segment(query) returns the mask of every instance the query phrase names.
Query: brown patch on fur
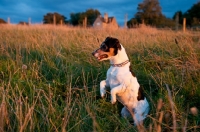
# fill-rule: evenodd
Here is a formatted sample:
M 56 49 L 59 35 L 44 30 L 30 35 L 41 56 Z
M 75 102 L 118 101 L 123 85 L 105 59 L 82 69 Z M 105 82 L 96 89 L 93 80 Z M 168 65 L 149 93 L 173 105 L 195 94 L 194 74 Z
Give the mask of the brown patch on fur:
M 139 87 L 137 99 L 138 101 L 143 100 L 144 100 L 145 97 L 143 92 L 143 88 L 141 87 Z
M 115 55 L 114 52 L 115 49 L 114 48 L 110 48 L 109 51 L 108 56 L 114 56 Z
M 140 86 L 138 90 L 138 94 L 137 99 L 138 101 L 143 100 L 144 100 L 145 96 L 144 97 L 143 87 Z M 136 77 L 135 73 L 133 71 L 131 66 L 129 66 L 129 69 L 132 74 L 133 77 Z

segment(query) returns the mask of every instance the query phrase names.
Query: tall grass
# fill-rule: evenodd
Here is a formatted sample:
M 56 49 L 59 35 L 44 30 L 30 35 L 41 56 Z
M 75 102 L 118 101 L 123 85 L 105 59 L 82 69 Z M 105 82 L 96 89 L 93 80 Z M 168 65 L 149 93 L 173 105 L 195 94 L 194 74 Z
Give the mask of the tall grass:
M 150 103 L 151 110 L 147 118 L 144 122 L 144 126 L 140 131 L 200 131 L 200 116 L 198 112 L 200 109 L 200 62 L 200 32 L 177 32 L 169 30 L 159 30 L 149 27 L 127 30 L 123 29 L 113 30 L 106 30 L 71 28 L 60 26 L 24 26 L 0 25 L 0 105 L 0 131 L 67 131 L 137 131 L 137 127 L 131 125 L 128 120 L 120 117 L 120 104 L 112 105 L 109 101 L 109 93 L 106 99 L 100 99 L 99 94 L 99 82 L 106 78 L 106 72 L 109 66 L 109 62 L 97 62 L 91 54 L 107 36 L 117 37 L 125 48 L 132 64 L 132 69 L 136 74 L 140 84 L 144 87 L 147 98 Z

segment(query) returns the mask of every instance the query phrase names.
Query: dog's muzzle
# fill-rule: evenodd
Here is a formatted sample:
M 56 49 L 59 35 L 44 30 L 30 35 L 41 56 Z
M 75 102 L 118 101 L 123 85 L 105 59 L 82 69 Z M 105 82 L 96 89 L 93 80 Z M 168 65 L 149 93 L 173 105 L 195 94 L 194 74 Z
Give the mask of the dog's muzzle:
M 105 58 L 108 58 L 108 55 L 106 54 L 100 54 L 99 51 L 101 49 L 98 49 L 93 52 L 92 53 L 93 56 L 99 61 L 100 61 Z
M 97 50 L 96 49 L 93 53 L 92 51 L 92 54 L 94 57 L 96 52 L 97 54 Z
M 97 58 L 98 58 L 99 55 L 98 50 L 100 49 L 98 49 L 93 52 L 92 53 L 93 56 Z

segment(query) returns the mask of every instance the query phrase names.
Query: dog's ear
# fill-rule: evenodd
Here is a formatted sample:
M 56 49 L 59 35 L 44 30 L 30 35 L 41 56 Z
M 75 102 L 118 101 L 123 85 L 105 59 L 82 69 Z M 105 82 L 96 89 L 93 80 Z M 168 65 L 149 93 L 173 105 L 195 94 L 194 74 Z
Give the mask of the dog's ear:
M 117 47 L 120 51 L 121 49 L 121 44 L 119 43 L 117 43 Z
M 105 42 L 111 39 L 111 37 L 107 37 L 104 41 Z
M 116 46 L 118 49 L 119 50 L 121 50 L 121 45 L 118 39 L 115 38 L 115 42 Z
M 104 42 L 105 43 L 110 43 L 108 44 L 112 47 L 115 47 L 119 50 L 121 50 L 121 45 L 118 39 L 117 38 L 107 37 Z

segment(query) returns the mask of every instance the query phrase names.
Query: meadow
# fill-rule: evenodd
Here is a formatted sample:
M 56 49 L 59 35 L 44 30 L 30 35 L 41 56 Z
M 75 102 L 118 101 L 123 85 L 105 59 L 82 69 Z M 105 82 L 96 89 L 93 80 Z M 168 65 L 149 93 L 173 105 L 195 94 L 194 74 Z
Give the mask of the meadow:
M 21 132 L 37 131 L 40 132 L 67 132 L 89 132 L 93 131 L 104 132 L 121 132 L 138 131 L 136 126 L 131 125 L 128 120 L 121 117 L 120 114 L 121 106 L 119 102 L 114 105 L 110 104 L 110 96 L 108 91 L 106 98 L 101 99 L 99 92 L 99 84 L 106 76 L 106 72 L 109 67 L 109 61 L 98 62 L 91 54 L 101 43 L 107 36 L 117 37 L 125 48 L 129 56 L 132 68 L 136 75 L 141 86 L 144 88 L 146 97 L 150 104 L 150 112 L 144 123 L 143 131 L 154 132 L 164 131 L 168 132 L 173 131 L 194 132 L 200 131 L 200 115 L 198 111 L 200 107 L 200 32 L 190 31 L 184 32 L 180 31 L 164 30 L 147 27 L 132 29 L 105 30 L 97 29 L 71 28 L 63 26 L 35 25 L 30 26 L 10 25 L 0 25 L 0 131 Z

